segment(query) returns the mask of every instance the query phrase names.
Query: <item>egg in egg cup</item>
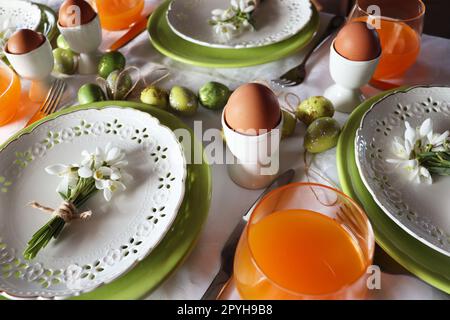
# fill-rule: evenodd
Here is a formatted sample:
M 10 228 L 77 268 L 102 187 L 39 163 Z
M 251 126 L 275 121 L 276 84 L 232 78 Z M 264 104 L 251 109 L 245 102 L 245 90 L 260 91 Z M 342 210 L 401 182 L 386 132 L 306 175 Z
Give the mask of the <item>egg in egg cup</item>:
M 256 135 L 248 135 L 232 129 L 227 123 L 225 119 L 225 112 L 222 113 L 222 125 L 227 145 L 234 157 L 233 162 L 227 165 L 230 178 L 238 185 L 248 189 L 260 189 L 269 185 L 279 173 L 279 146 L 281 139 L 281 135 L 283 124 L 283 118 L 282 114 L 278 125 L 270 131 Z
M 4 52 L 8 60 L 18 74 L 23 78 L 31 80 L 31 86 L 29 92 L 29 97 L 32 102 L 43 102 L 46 98 L 54 79 L 51 75 L 54 65 L 52 50 L 52 48 L 48 40 L 46 37 L 41 45 L 33 50 L 22 53 L 12 53 L 8 51 L 7 47 L 5 47 Z
M 335 84 L 330 87 L 325 91 L 324 96 L 332 102 L 336 110 L 345 113 L 350 113 L 365 99 L 360 89 L 360 88 L 369 82 L 375 71 L 380 59 L 381 53 L 374 59 L 366 61 L 355 61 L 345 58 L 336 51 L 333 41 L 330 51 L 330 72 Z
M 61 33 L 73 51 L 79 53 L 78 70 L 79 74 L 93 74 L 97 73 L 97 69 L 101 54 L 98 48 L 102 41 L 102 36 L 100 22 L 98 15 L 94 15 L 96 16 L 89 22 L 85 24 L 65 27 L 58 22 L 58 27 Z

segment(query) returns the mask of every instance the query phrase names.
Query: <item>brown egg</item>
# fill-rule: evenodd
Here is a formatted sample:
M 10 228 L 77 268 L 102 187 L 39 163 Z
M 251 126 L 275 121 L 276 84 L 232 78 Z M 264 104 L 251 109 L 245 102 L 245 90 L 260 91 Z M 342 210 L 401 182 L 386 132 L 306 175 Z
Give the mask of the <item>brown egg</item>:
M 335 40 L 334 46 L 336 51 L 345 58 L 354 61 L 368 61 L 377 58 L 381 52 L 381 47 L 379 38 L 376 30 L 370 29 L 368 23 L 360 21 L 358 22 L 351 22 L 345 25 L 339 32 Z
M 281 117 L 281 109 L 277 98 L 271 89 L 261 84 L 255 83 L 248 83 L 237 88 L 230 97 L 224 111 L 225 120 L 229 127 L 240 133 L 253 135 L 260 134 L 261 129 L 268 131 L 274 128 L 279 124 Z
M 63 27 L 72 27 L 86 24 L 92 21 L 96 17 L 96 13 L 93 9 L 89 3 L 83 0 L 65 0 L 59 10 L 59 18 L 58 23 Z M 77 17 L 78 12 L 80 13 L 80 17 Z M 78 7 L 79 11 L 75 8 Z
M 28 53 L 36 49 L 42 45 L 45 41 L 45 37 L 40 33 L 27 29 L 20 29 L 11 36 L 7 42 L 6 49 L 8 53 L 15 54 L 23 54 Z

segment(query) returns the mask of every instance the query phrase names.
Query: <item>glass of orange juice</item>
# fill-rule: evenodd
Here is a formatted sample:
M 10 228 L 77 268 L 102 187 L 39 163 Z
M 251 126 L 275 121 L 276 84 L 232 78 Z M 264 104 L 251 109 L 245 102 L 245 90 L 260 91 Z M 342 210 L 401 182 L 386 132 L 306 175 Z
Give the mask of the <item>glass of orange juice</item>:
M 102 28 L 111 31 L 127 29 L 140 19 L 144 8 L 144 0 L 96 0 L 95 2 L 101 23 Z
M 382 54 L 379 64 L 371 81 L 371 84 L 382 89 L 388 89 L 394 87 L 392 80 L 401 77 L 415 62 L 419 54 L 421 45 L 420 40 L 423 28 L 425 11 L 425 6 L 422 0 L 357 0 L 355 5 L 350 15 L 350 20 L 366 21 L 376 28 L 380 38 L 382 49 Z
M 16 73 L 10 68 L 0 59 L 0 126 L 7 124 L 14 117 L 17 112 L 19 106 L 21 93 L 21 85 L 20 80 Z
M 323 185 L 311 183 L 293 183 L 275 190 L 266 195 L 255 208 L 241 237 L 236 252 L 234 264 L 234 279 L 241 298 L 246 299 L 363 299 L 367 292 L 367 269 L 372 263 L 374 248 L 374 236 L 371 225 L 363 211 L 348 197 L 339 191 Z

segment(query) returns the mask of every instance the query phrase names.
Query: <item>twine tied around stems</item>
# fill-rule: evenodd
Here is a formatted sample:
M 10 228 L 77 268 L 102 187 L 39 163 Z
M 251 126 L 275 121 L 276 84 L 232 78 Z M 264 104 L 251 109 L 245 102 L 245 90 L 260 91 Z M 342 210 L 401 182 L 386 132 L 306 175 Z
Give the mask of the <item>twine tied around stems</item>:
M 65 221 L 63 222 L 69 223 L 70 221 L 79 219 L 81 220 L 85 220 L 89 219 L 92 215 L 92 211 L 87 211 L 79 213 L 77 209 L 71 202 L 65 201 L 56 209 L 50 208 L 42 205 L 35 201 L 34 201 L 29 204 L 30 208 L 31 207 L 39 210 L 53 215 L 59 217 Z

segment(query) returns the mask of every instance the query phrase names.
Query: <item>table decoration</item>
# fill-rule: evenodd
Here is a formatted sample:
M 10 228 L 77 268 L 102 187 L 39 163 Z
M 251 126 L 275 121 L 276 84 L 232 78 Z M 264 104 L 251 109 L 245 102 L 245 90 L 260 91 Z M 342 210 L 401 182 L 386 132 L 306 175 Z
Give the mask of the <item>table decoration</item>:
M 115 70 L 109 74 L 106 80 L 100 77 L 97 78 L 97 82 L 102 89 L 105 93 L 107 100 L 126 100 L 135 88 L 141 79 L 140 70 L 136 67 L 131 66 L 121 70 Z
M 52 53 L 52 49 L 50 43 L 46 37 L 40 33 L 27 29 L 22 29 L 15 32 L 8 40 L 5 46 L 4 53 L 9 62 L 18 74 L 23 78 L 31 80 L 31 84 L 29 92 L 29 97 L 31 101 L 40 102 L 44 101 L 54 79 L 51 74 L 54 64 Z M 11 48 L 16 49 L 11 53 Z
M 0 12 L 0 20 L 4 21 L 0 23 L 0 59 L 7 61 L 4 56 L 3 49 L 9 37 L 18 29 L 25 28 L 33 30 L 42 33 L 51 43 L 57 32 L 56 19 L 57 21 L 56 15 L 52 9 L 44 5 L 37 3 L 19 0 L 2 0 L 0 8 L 4 10 Z M 35 11 L 36 7 L 39 11 L 39 17 Z M 31 8 L 32 12 L 27 11 Z
M 337 145 L 341 129 L 340 125 L 337 120 L 331 117 L 322 117 L 315 120 L 307 127 L 306 132 L 304 138 L 304 147 L 306 151 L 310 153 L 315 154 L 321 153 L 333 148 Z
M 309 22 L 313 14 L 313 6 L 309 0 L 292 0 L 270 1 L 239 0 L 230 2 L 219 0 L 173 0 L 167 11 L 167 21 L 170 28 L 176 35 L 189 42 L 212 48 L 225 48 L 232 49 L 253 48 L 275 44 L 298 34 Z
M 190 117 L 195 115 L 198 109 L 199 105 L 198 98 L 194 92 L 187 88 L 179 85 L 174 85 L 171 89 L 169 93 L 169 104 L 170 110 L 179 115 Z
M 227 164 L 230 177 L 236 184 L 249 189 L 260 189 L 268 186 L 279 173 L 279 146 L 281 139 L 281 133 L 283 125 L 283 117 L 278 100 L 272 90 L 263 84 L 255 83 L 249 83 L 241 86 L 232 93 L 222 113 L 222 126 L 226 143 L 234 157 L 234 162 Z
M 110 201 L 114 193 L 126 190 L 126 182 L 133 178 L 123 169 L 129 164 L 124 151 L 108 143 L 104 150 L 98 146 L 94 152 L 90 152 L 83 150 L 82 154 L 83 158 L 80 164 L 56 164 L 46 167 L 45 171 L 49 174 L 57 176 L 62 179 L 56 190 L 63 200 L 62 204 L 56 209 L 49 208 L 36 201 L 31 202 L 30 206 L 52 215 L 52 219 L 36 232 L 28 243 L 23 255 L 26 260 L 30 260 L 34 259 L 41 249 L 45 248 L 52 239 L 57 239 L 66 224 L 70 224 L 71 220 L 87 220 L 93 215 L 91 210 L 80 212 L 79 207 L 88 201 L 97 191 L 101 190 L 106 201 Z
M 168 92 L 164 89 L 156 86 L 154 85 L 149 85 L 141 91 L 140 98 L 141 102 L 152 106 L 155 107 L 167 110 L 169 107 L 169 96 Z
M 73 51 L 79 53 L 78 70 L 80 74 L 93 74 L 97 72 L 97 68 L 100 58 L 99 46 L 102 40 L 102 36 L 99 18 L 90 5 L 83 0 L 67 0 L 60 6 L 58 21 L 58 28 Z M 83 8 L 78 10 L 81 17 L 76 16 L 77 12 L 74 11 L 74 7 Z
M 254 23 L 252 16 L 260 3 L 256 0 L 235 0 L 231 0 L 231 6 L 225 9 L 217 8 L 211 11 L 212 16 L 208 23 L 213 26 L 215 33 L 225 42 L 230 41 L 233 37 L 237 37 L 247 31 L 255 31 Z
M 124 55 L 119 51 L 111 51 L 105 53 L 102 55 L 98 64 L 98 69 L 97 71 L 98 75 L 106 80 L 110 73 L 116 70 L 120 71 L 124 69 L 126 65 L 126 59 Z
M 242 67 L 261 64 L 280 59 L 289 55 L 307 45 L 317 30 L 319 24 L 318 13 L 314 6 L 311 6 L 312 13 L 311 18 L 300 32 L 290 38 L 275 44 L 260 47 L 235 49 L 211 48 L 193 43 L 182 38 L 174 33 L 169 26 L 166 17 L 166 13 L 171 1 L 166 1 L 159 6 L 151 16 L 147 27 L 151 42 L 155 48 L 163 54 L 178 61 L 190 64 L 207 67 L 222 68 Z
M 450 256 L 450 233 L 448 212 L 447 208 L 450 204 L 444 195 L 450 184 L 449 178 L 435 176 L 432 182 L 430 173 L 445 174 L 445 158 L 436 163 L 436 156 L 445 157 L 445 151 L 429 154 L 430 149 L 429 140 L 433 143 L 441 141 L 446 144 L 447 135 L 432 135 L 432 122 L 436 132 L 445 132 L 450 126 L 450 114 L 448 101 L 450 101 L 450 88 L 437 87 L 418 87 L 402 92 L 394 93 L 378 101 L 368 110 L 362 121 L 355 140 L 356 160 L 361 177 L 373 198 L 383 211 L 401 227 L 413 237 L 445 255 Z M 428 182 L 423 184 L 411 183 L 410 178 L 405 174 L 405 170 L 398 170 L 394 162 L 404 161 L 398 158 L 399 147 L 409 149 L 404 151 L 414 151 L 417 155 L 417 161 L 413 153 L 404 155 L 408 158 L 405 162 L 410 169 L 412 181 L 421 181 Z M 399 136 L 404 137 L 406 144 L 400 145 Z M 422 140 L 424 150 L 419 146 Z M 435 147 L 444 146 L 439 143 Z M 416 144 L 416 137 L 420 139 Z M 407 129 L 405 135 L 405 124 Z
M 333 117 L 335 112 L 334 107 L 330 100 L 322 96 L 312 96 L 300 102 L 294 110 L 296 118 L 307 126 L 308 126 L 314 121 L 320 118 L 325 117 Z
M 2 236 L 0 290 L 5 296 L 28 298 L 44 297 L 42 298 L 67 297 L 90 291 L 117 278 L 147 256 L 165 236 L 176 217 L 184 195 L 186 167 L 181 146 L 171 130 L 159 124 L 158 120 L 142 112 L 110 105 L 100 110 L 90 109 L 68 112 L 64 114 L 54 115 L 32 127 L 28 134 L 20 135 L 8 143 L 2 150 L 2 168 L 11 168 L 1 173 L 5 180 L 13 182 L 1 197 L 2 206 L 10 209 L 1 213 L 9 227 L 1 230 Z M 50 188 L 35 188 L 29 181 L 43 181 L 46 175 L 43 169 L 50 164 L 57 162 L 68 163 L 88 145 L 105 145 L 109 141 L 127 152 L 128 169 L 134 180 L 125 191 L 107 206 L 99 204 L 95 196 L 85 204 L 95 213 L 88 223 L 71 223 L 70 232 L 63 233 L 58 241 L 52 243 L 31 262 L 24 261 L 18 253 L 22 251 L 26 234 L 47 219 L 23 207 L 32 200 L 37 199 L 44 203 L 58 203 L 57 196 Z M 22 201 L 11 201 L 20 191 Z M 27 224 L 19 223 L 26 218 Z
M 214 81 L 203 84 L 199 89 L 198 94 L 199 100 L 202 106 L 208 109 L 213 110 L 219 110 L 224 108 L 232 92 L 227 86 L 221 83 Z
M 78 60 L 79 56 L 70 49 L 66 49 L 58 47 L 58 48 L 53 49 L 52 54 L 53 52 L 54 64 L 54 69 L 53 71 L 62 77 L 71 75 L 75 74 L 78 69 Z
M 123 54 L 117 51 L 112 51 L 106 53 L 101 56 L 97 67 L 98 76 L 96 79 L 96 84 L 92 83 L 88 83 L 81 86 L 78 92 L 78 103 L 83 104 L 107 100 L 116 100 L 114 101 L 126 100 L 141 80 L 141 74 L 139 68 L 132 66 L 126 67 L 126 59 Z M 165 68 L 156 69 L 155 72 L 164 71 L 167 73 L 155 79 L 153 83 L 156 83 L 169 74 Z
M 381 52 L 380 42 L 376 33 L 369 25 L 364 22 L 350 22 L 341 29 L 336 38 L 331 44 L 329 61 L 330 65 L 330 72 L 335 84 L 331 86 L 324 92 L 324 96 L 332 102 L 336 110 L 345 113 L 349 113 L 362 102 L 362 95 L 360 87 L 368 83 L 374 72 L 378 64 L 380 58 Z
M 404 134 L 405 140 L 399 137 L 395 137 L 392 145 L 392 149 L 396 157 L 391 159 L 386 159 L 387 162 L 392 164 L 408 173 L 410 182 L 432 184 L 433 180 L 431 174 L 442 175 L 450 175 L 450 170 L 448 139 L 450 133 L 448 130 L 442 133 L 437 133 L 433 132 L 433 123 L 429 117 L 421 125 L 414 129 L 406 120 L 405 125 L 406 129 Z
M 355 150 L 354 143 L 357 129 L 359 128 L 361 120 L 366 111 L 375 103 L 390 93 L 401 92 L 406 90 L 406 88 L 401 88 L 380 94 L 362 103 L 349 117 L 341 133 L 337 148 L 337 164 L 340 183 L 344 192 L 357 201 L 362 205 L 370 219 L 375 233 L 377 243 L 394 259 L 416 276 L 445 292 L 450 293 L 450 271 L 448 267 L 450 261 L 448 257 L 432 249 L 416 239 L 412 237 L 399 226 L 379 208 L 364 184 L 360 176 L 355 160 Z

